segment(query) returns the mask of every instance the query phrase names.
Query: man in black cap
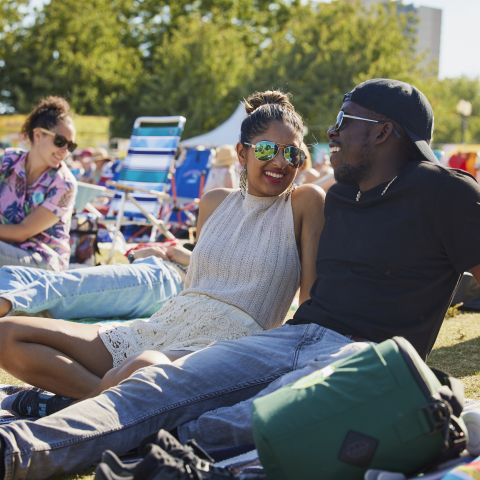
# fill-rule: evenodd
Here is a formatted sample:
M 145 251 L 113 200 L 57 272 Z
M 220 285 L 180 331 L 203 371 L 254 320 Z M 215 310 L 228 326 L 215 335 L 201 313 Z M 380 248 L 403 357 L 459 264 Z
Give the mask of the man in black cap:
M 317 260 L 317 280 L 311 292 L 311 300 L 300 306 L 294 318 L 295 323 L 315 322 L 354 338 L 381 341 L 394 335 L 405 336 L 425 358 L 432 348 L 453 293 L 462 272 L 469 270 L 480 279 L 480 200 L 478 183 L 464 171 L 446 169 L 439 165 L 430 146 L 434 121 L 432 108 L 424 95 L 412 85 L 392 79 L 375 79 L 363 82 L 346 95 L 335 125 L 328 130 L 332 166 L 338 183 L 328 192 L 325 210 L 326 225 L 320 241 Z
M 480 189 L 474 179 L 464 172 L 448 170 L 437 163 L 429 145 L 432 136 L 433 114 L 427 99 L 413 86 L 396 80 L 376 79 L 362 83 L 346 95 L 335 125 L 329 129 L 331 160 L 338 183 L 330 188 L 326 198 L 325 225 L 319 244 L 316 282 L 311 292 L 311 299 L 301 305 L 291 321 L 280 328 L 234 341 L 220 342 L 170 364 L 151 366 L 138 371 L 115 388 L 34 422 L 20 421 L 0 427 L 0 439 L 5 468 L 5 478 L 48 478 L 54 474 L 77 471 L 99 460 L 102 449 L 108 448 L 122 454 L 137 446 L 147 436 L 162 428 L 175 431 L 182 442 L 192 436 L 209 451 L 252 443 L 250 420 L 252 400 L 363 348 L 365 340 L 380 341 L 395 335 L 404 335 L 424 357 L 431 349 L 454 289 L 463 271 L 469 270 L 480 279 Z

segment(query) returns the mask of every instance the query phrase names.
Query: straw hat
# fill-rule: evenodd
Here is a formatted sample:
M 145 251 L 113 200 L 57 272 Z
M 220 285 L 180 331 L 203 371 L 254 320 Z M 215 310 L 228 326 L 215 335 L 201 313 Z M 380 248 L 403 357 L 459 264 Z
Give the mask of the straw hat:
M 110 156 L 105 148 L 99 147 L 94 150 L 93 156 L 93 160 L 96 162 L 110 160 Z
M 212 167 L 228 167 L 234 164 L 237 158 L 236 151 L 232 145 L 222 145 L 217 148 L 215 157 L 212 162 Z

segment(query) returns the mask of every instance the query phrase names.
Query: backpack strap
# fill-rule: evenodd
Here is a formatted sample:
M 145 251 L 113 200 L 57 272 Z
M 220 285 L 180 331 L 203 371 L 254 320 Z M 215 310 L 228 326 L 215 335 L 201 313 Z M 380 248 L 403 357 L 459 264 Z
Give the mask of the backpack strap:
M 450 376 L 446 373 L 436 368 L 430 368 L 444 387 L 440 388 L 438 392 L 441 398 L 446 401 L 451 406 L 453 415 L 459 417 L 463 410 L 465 397 L 464 396 L 464 387 L 462 382 L 458 379 Z

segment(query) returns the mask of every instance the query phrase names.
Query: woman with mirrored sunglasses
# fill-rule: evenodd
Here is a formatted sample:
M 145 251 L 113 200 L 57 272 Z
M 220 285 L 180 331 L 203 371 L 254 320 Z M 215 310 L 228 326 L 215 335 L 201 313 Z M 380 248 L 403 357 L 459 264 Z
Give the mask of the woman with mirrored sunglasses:
M 29 317 L 6 317 L 0 320 L 0 366 L 28 383 L 58 394 L 78 399 L 93 395 L 118 382 L 139 368 L 153 363 L 163 364 L 221 340 L 234 339 L 280 326 L 284 321 L 297 291 L 300 303 L 306 300 L 315 278 L 314 262 L 323 221 L 324 192 L 316 186 L 308 185 L 291 188 L 299 168 L 294 159 L 302 156 L 299 151 L 303 140 L 303 122 L 285 94 L 277 91 L 254 93 L 245 100 L 247 116 L 242 123 L 240 139 L 235 149 L 243 169 L 241 189 L 218 188 L 207 192 L 200 201 L 197 229 L 198 241 L 190 257 L 183 291 L 169 301 L 149 319 L 98 326 L 60 320 Z M 259 158 L 254 148 L 268 141 L 272 150 L 269 158 Z M 38 401 L 28 398 L 14 404 L 29 405 Z
M 76 192 L 76 181 L 68 168 L 63 161 L 77 147 L 74 142 L 75 130 L 68 103 L 64 98 L 51 96 L 41 100 L 27 117 L 22 128 L 22 133 L 30 144 L 29 150 L 7 149 L 0 158 L 0 265 L 16 265 L 43 268 L 56 271 L 61 271 L 67 269 L 70 255 L 69 230 Z

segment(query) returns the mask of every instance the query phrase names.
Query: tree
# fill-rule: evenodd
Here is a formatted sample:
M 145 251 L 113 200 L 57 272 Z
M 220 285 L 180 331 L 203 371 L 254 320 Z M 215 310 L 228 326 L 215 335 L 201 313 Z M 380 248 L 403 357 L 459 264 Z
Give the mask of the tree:
M 454 108 L 461 97 L 473 102 L 473 114 L 468 123 L 467 140 L 480 141 L 479 82 L 466 79 L 435 80 L 425 75 L 415 54 L 414 17 L 397 14 L 394 4 L 383 4 L 367 9 L 358 2 L 339 0 L 330 3 L 294 0 L 117 0 L 54 0 L 32 13 L 33 21 L 26 22 L 25 12 L 19 6 L 29 4 L 28 0 L 0 0 L 0 105 L 9 104 L 18 111 L 28 111 L 39 97 L 50 94 L 67 96 L 78 113 L 112 115 L 112 135 L 128 137 L 135 117 L 142 115 L 183 115 L 187 117 L 185 136 L 197 134 L 214 127 L 229 116 L 241 98 L 253 91 L 268 88 L 281 88 L 292 93 L 295 106 L 305 119 L 310 131 L 309 142 L 326 140 L 325 131 L 335 118 L 343 94 L 360 81 L 379 76 L 393 77 L 416 84 L 431 98 L 436 114 L 436 142 L 460 139 L 460 122 Z
M 58 94 L 69 98 L 77 113 L 98 114 L 108 114 L 113 101 L 123 95 L 127 95 L 141 74 L 141 61 L 138 49 L 123 44 L 125 32 L 128 28 L 128 19 L 123 16 L 121 8 L 125 1 L 93 0 L 81 3 L 76 0 L 52 0 L 37 15 L 35 22 L 31 27 L 24 27 L 17 31 L 15 41 L 5 55 L 6 85 L 11 101 L 18 111 L 29 111 L 32 103 L 40 97 L 50 94 Z
M 143 76 L 133 100 L 120 99 L 114 108 L 117 113 L 114 117 L 112 127 L 116 135 L 127 135 L 136 116 L 150 114 L 182 114 L 187 117 L 186 136 L 193 135 L 214 127 L 229 116 L 245 93 L 245 86 L 253 75 L 254 62 L 258 47 L 267 36 L 281 28 L 290 21 L 290 11 L 298 2 L 261 0 L 210 0 L 162 2 L 147 0 L 138 3 L 137 17 L 142 19 L 143 35 L 133 35 L 140 40 L 144 54 Z
M 447 143 L 460 143 L 461 139 L 461 123 L 459 115 L 456 110 L 456 106 L 461 99 L 467 100 L 472 103 L 472 115 L 468 119 L 468 126 L 465 139 L 466 143 L 480 143 L 480 79 L 456 78 L 424 82 L 420 82 L 419 86 L 425 93 L 431 101 L 433 109 L 435 113 L 435 124 L 434 141 L 436 144 Z
M 7 52 L 11 47 L 13 39 L 13 32 L 19 27 L 27 12 L 28 0 L 22 0 L 18 1 L 10 0 L 0 0 L 0 114 L 12 108 L 10 104 L 10 92 L 6 89 L 6 85 L 4 80 L 5 76 L 5 57 Z M 8 100 L 5 103 L 1 100 Z
M 27 13 L 28 0 L 0 0 L 0 48 L 3 48 L 2 42 L 8 37 L 8 33 L 13 31 L 25 17 Z M 0 49 L 0 54 L 4 55 Z
M 243 31 L 235 25 L 223 25 L 221 29 L 216 22 L 202 18 L 198 15 L 190 15 L 178 21 L 178 28 L 169 35 L 163 36 L 162 40 L 152 51 L 150 60 L 151 72 L 144 72 L 143 78 L 139 83 L 135 101 L 130 104 L 130 113 L 126 123 L 131 126 L 134 117 L 140 115 L 182 115 L 187 116 L 186 137 L 214 127 L 221 121 L 227 118 L 235 108 L 239 100 L 239 86 L 247 82 L 252 75 L 252 68 L 247 47 L 242 40 Z M 118 112 L 114 119 L 113 129 L 117 132 L 125 132 L 127 126 L 120 116 L 120 110 L 125 111 L 127 105 L 123 102 L 114 109 Z
M 284 29 L 276 33 L 266 48 L 260 50 L 256 67 L 255 85 L 262 88 L 276 86 L 281 87 L 293 93 L 295 106 L 302 113 L 311 132 L 310 141 L 326 141 L 325 131 L 335 118 L 343 95 L 359 82 L 374 77 L 393 77 L 405 80 L 415 80 L 414 36 L 404 38 L 408 18 L 398 17 L 395 11 L 382 5 L 372 10 L 363 10 L 358 3 L 338 1 L 330 4 L 299 6 Z

